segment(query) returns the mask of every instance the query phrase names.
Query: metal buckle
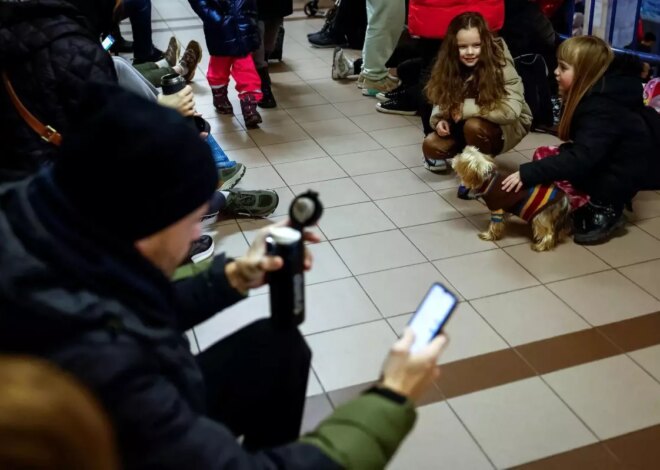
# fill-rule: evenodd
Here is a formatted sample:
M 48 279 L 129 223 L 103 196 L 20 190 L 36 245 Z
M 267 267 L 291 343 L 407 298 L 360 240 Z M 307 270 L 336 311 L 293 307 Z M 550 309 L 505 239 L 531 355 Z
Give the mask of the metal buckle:
M 45 125 L 45 134 L 47 135 L 41 135 L 41 138 L 45 141 L 49 143 L 51 143 L 52 138 L 57 134 L 57 131 L 49 125 Z

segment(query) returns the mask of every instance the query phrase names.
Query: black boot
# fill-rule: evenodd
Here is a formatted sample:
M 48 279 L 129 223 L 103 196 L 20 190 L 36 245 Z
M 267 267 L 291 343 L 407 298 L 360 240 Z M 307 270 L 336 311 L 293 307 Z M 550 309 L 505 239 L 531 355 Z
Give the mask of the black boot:
M 623 214 L 623 204 L 604 203 L 592 200 L 587 204 L 574 212 L 572 216 L 573 220 L 573 231 L 575 243 L 585 245 L 597 244 L 606 242 L 614 232 L 625 225 L 626 220 Z
M 271 82 L 267 66 L 263 68 L 257 69 L 259 75 L 261 79 L 261 84 L 262 98 L 257 105 L 262 108 L 275 108 L 277 104 L 271 89 Z
M 133 42 L 125 39 L 121 34 L 120 30 L 119 25 L 115 25 L 112 29 L 110 33 L 114 37 L 115 41 L 111 47 L 110 52 L 115 54 L 122 53 L 129 53 L 133 52 Z

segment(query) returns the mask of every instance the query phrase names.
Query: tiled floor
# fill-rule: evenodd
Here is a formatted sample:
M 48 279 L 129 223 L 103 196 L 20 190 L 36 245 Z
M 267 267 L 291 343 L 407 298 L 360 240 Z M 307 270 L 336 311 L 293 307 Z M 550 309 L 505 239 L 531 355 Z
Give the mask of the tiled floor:
M 354 83 L 329 80 L 332 50 L 309 48 L 305 34 L 320 29 L 321 19 L 287 20 L 284 62 L 271 65 L 278 109 L 262 111 L 264 123 L 260 130 L 244 130 L 241 118 L 215 115 L 209 89 L 200 70 L 193 84 L 198 108 L 212 123 L 214 135 L 230 156 L 249 167 L 242 188 L 276 188 L 283 201 L 272 220 L 281 220 L 293 195 L 309 188 L 318 191 L 327 209 L 317 229 L 325 241 L 311 248 L 316 258 L 315 270 L 307 275 L 307 321 L 302 328 L 314 353 L 305 430 L 377 377 L 383 357 L 429 285 L 436 280 L 449 286 L 463 301 L 446 329 L 452 341 L 441 361 L 443 375 L 424 402 L 417 427 L 391 465 L 392 469 L 407 469 L 556 468 L 568 469 L 659 468 L 660 431 L 660 268 L 660 193 L 639 194 L 630 223 L 619 236 L 603 246 L 586 248 L 566 242 L 550 253 L 536 254 L 529 249 L 529 227 L 512 222 L 508 237 L 494 244 L 478 240 L 477 233 L 488 221 L 483 204 L 455 199 L 457 182 L 452 175 L 432 175 L 421 166 L 419 119 L 377 114 L 373 100 L 361 96 Z M 242 325 L 269 314 L 267 289 L 259 289 L 248 299 L 195 329 L 196 346 L 203 349 Z M 185 0 L 154 0 L 154 41 L 163 48 L 172 33 L 183 43 L 195 38 L 203 43 L 202 27 Z M 256 230 L 266 221 L 226 220 L 217 226 L 218 250 L 242 255 Z M 537 146 L 557 143 L 552 136 L 532 134 L 513 151 L 497 158 L 508 169 L 528 160 Z M 238 110 L 236 94 L 230 95 Z M 202 72 L 209 58 L 203 57 Z

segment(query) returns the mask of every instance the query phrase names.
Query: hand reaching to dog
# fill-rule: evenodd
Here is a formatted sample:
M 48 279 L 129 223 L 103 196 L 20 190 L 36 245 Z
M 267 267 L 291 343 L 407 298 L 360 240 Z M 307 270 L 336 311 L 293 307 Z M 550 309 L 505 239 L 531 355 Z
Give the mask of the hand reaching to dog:
M 449 136 L 450 134 L 450 129 L 448 121 L 444 120 L 440 120 L 437 124 L 436 127 L 436 131 L 438 135 L 442 137 Z
M 503 180 L 502 185 L 502 189 L 506 192 L 512 192 L 510 191 L 519 192 L 523 185 L 521 179 L 520 172 L 518 171 L 508 176 Z

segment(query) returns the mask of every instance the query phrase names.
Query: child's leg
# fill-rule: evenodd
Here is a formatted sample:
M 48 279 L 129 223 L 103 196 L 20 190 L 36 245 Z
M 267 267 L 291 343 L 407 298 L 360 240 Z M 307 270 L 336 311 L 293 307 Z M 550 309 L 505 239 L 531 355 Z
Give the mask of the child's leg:
M 471 145 L 477 147 L 481 152 L 494 157 L 501 152 L 504 144 L 502 130 L 499 125 L 486 120 L 482 118 L 470 118 L 464 121 L 463 129 L 463 133 L 466 145 Z
M 575 189 L 569 181 L 558 181 L 553 184 L 566 193 L 569 199 L 571 207 L 571 210 L 575 210 L 585 205 L 589 200 L 589 195 L 580 191 Z M 559 154 L 559 148 L 556 146 L 543 146 L 538 148 L 533 155 L 533 161 L 539 160 Z
M 231 104 L 228 99 L 227 90 L 232 62 L 234 58 L 230 57 L 214 56 L 210 56 L 207 79 L 211 87 L 213 98 L 213 104 L 217 111 L 222 114 L 233 114 L 233 109 Z
M 260 100 L 262 95 L 261 90 L 261 80 L 257 72 L 253 59 L 251 55 L 239 58 L 234 58 L 231 68 L 231 75 L 234 79 L 236 83 L 236 88 L 241 98 L 247 94 L 251 95 L 258 101 Z

